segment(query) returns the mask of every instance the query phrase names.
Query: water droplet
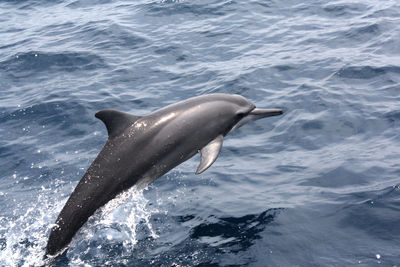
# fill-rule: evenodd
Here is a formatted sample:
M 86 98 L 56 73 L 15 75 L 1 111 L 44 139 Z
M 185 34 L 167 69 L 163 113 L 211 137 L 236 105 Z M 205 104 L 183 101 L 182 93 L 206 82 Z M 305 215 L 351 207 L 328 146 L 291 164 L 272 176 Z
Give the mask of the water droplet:
M 381 255 L 380 254 L 376 254 L 376 258 L 379 260 L 381 257 Z

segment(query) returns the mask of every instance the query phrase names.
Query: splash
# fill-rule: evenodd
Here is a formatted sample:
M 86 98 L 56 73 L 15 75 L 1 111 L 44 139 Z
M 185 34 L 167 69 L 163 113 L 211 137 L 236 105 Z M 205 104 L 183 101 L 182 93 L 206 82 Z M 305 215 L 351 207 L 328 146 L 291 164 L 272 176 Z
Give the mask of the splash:
M 57 201 L 50 199 L 48 193 L 40 193 L 36 200 L 27 203 L 23 202 L 16 204 L 17 208 L 9 216 L 0 216 L 0 266 L 37 266 L 44 265 L 44 250 L 47 240 L 48 233 L 52 225 L 56 211 L 59 211 L 65 201 Z M 25 212 L 18 212 L 25 209 Z M 46 189 L 41 190 L 45 191 Z
M 138 241 L 137 226 L 146 229 L 146 235 L 154 239 L 158 237 L 151 224 L 150 217 L 157 210 L 153 208 L 148 208 L 148 201 L 143 194 L 146 189 L 138 189 L 134 187 L 121 194 L 96 212 L 76 235 L 71 243 L 65 259 L 73 267 L 89 260 L 103 260 L 110 254 L 118 250 L 118 254 L 129 254 L 134 248 Z M 16 210 L 9 215 L 0 216 L 0 266 L 41 266 L 46 265 L 44 254 L 48 236 L 54 221 L 66 200 L 60 201 L 55 196 L 60 194 L 49 194 L 49 189 L 44 189 L 35 200 L 18 204 Z M 20 211 L 25 209 L 25 213 Z
M 143 237 L 156 239 L 158 236 L 154 230 L 150 221 L 151 215 L 159 211 L 148 205 L 149 201 L 144 195 L 146 189 L 139 189 L 135 186 L 129 190 L 121 194 L 116 198 L 107 203 L 106 205 L 98 210 L 78 232 L 73 240 L 67 253 L 67 257 L 71 259 L 71 264 L 74 265 L 83 261 L 95 263 L 99 261 L 103 262 L 113 255 L 117 254 L 121 257 L 131 255 L 138 241 Z

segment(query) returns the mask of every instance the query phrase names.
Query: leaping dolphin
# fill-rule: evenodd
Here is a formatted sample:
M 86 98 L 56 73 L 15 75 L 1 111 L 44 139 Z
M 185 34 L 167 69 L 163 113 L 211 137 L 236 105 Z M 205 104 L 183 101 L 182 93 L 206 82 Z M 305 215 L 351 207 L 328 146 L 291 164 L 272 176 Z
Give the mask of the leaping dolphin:
M 78 230 L 98 208 L 104 205 L 123 191 L 135 185 L 150 183 L 170 170 L 193 156 L 200 150 L 201 159 L 195 174 L 200 174 L 212 165 L 218 156 L 221 149 L 224 136 L 247 123 L 261 118 L 283 114 L 282 109 L 256 109 L 254 104 L 242 96 L 223 94 L 211 94 L 194 97 L 165 107 L 146 116 L 137 116 L 114 110 L 101 110 L 94 115 L 105 123 L 108 133 L 108 140 L 103 148 L 81 179 L 60 213 L 50 234 L 46 249 L 46 255 L 51 256 L 57 255 L 64 251 Z

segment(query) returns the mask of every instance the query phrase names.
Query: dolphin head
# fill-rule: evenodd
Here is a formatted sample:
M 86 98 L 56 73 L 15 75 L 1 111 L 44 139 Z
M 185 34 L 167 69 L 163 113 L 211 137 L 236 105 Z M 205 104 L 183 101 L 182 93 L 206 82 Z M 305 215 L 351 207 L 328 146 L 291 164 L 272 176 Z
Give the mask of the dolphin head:
M 206 118 L 206 121 L 202 123 L 198 116 L 196 121 L 198 125 L 202 125 L 201 130 L 202 134 L 197 134 L 197 138 L 193 138 L 204 142 L 199 150 L 201 153 L 201 160 L 195 174 L 200 174 L 210 167 L 217 158 L 222 147 L 223 137 L 245 124 L 252 121 L 263 118 L 282 114 L 284 112 L 280 109 L 257 109 L 254 104 L 245 98 L 239 95 L 215 94 L 198 97 L 192 100 L 201 102 L 201 117 Z M 199 115 L 198 109 L 195 114 Z
M 246 124 L 252 121 L 267 117 L 275 116 L 283 114 L 283 109 L 261 109 L 257 108 L 254 104 L 245 98 L 239 95 L 232 95 L 232 103 L 237 106 L 236 111 L 234 115 L 234 119 L 235 123 L 228 133 L 228 134 Z
M 191 100 L 190 105 L 196 106 L 198 104 L 204 104 L 202 107 L 202 114 L 208 113 L 214 120 L 209 120 L 207 124 L 211 127 L 223 129 L 222 134 L 224 136 L 239 128 L 245 124 L 262 118 L 279 115 L 284 112 L 280 109 L 259 109 L 250 101 L 241 95 L 219 94 L 212 94 L 196 97 Z M 194 112 L 197 113 L 198 109 Z

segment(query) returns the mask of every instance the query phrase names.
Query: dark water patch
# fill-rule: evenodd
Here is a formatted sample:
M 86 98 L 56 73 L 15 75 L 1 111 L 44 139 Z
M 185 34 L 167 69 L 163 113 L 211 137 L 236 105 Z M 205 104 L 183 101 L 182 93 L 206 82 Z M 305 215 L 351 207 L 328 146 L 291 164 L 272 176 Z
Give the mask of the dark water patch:
M 252 6 L 253 4 L 254 6 L 258 12 L 267 13 L 267 14 L 271 13 L 274 9 L 272 8 L 277 4 L 276 2 L 272 0 L 267 0 L 269 1 L 255 1 L 251 2 Z
M 92 7 L 96 5 L 103 5 L 108 4 L 113 2 L 109 0 L 97 0 L 93 1 L 81 0 L 76 0 L 78 1 L 74 1 L 68 4 L 67 7 L 72 8 L 79 8 Z
M 186 55 L 181 55 L 177 57 L 176 60 L 176 61 L 180 62 L 178 61 L 185 61 L 188 56 Z M 178 77 L 175 78 L 178 79 Z
M 342 78 L 355 79 L 372 79 L 382 75 L 384 75 L 388 73 L 400 74 L 400 67 L 398 66 L 386 66 L 382 67 L 362 66 L 351 66 L 347 67 L 344 67 L 339 70 L 335 75 Z
M 0 238 L 0 250 L 4 250 L 6 247 L 7 242 L 5 238 Z
M 8 161 L 1 161 L 0 166 L 4 176 L 1 177 L 1 180 L 10 180 L 10 177 L 14 174 L 14 170 L 19 169 L 24 169 L 24 175 L 29 175 L 30 171 L 29 168 L 31 163 L 27 159 L 16 154 L 17 151 L 26 151 L 27 154 L 31 154 L 33 149 L 31 146 L 24 144 L 15 144 L 11 145 L 2 143 L 0 145 L 0 157 Z
M 208 31 L 204 31 L 200 33 L 206 37 L 209 38 L 213 38 L 217 37 L 219 38 L 229 36 L 233 35 L 232 34 L 232 32 L 225 32 L 227 31 L 220 32 Z
M 3 34 L 12 33 L 22 32 L 26 29 L 25 28 L 11 27 L 10 28 L 4 29 L 0 29 L 0 33 L 5 33 Z M 4 41 L 3 39 L 2 41 Z
M 400 111 L 398 110 L 394 111 L 392 111 L 385 114 L 384 116 L 389 122 L 392 127 L 399 127 L 400 125 Z
M 396 185 L 381 190 L 371 191 L 367 191 L 351 195 L 354 197 L 358 197 L 359 201 L 346 207 L 346 212 L 344 216 L 340 221 L 340 227 L 353 227 L 363 231 L 368 235 L 381 239 L 392 241 L 394 236 L 400 236 L 400 228 L 398 227 L 399 220 L 398 215 L 400 211 L 400 185 Z
M 50 72 L 63 72 L 86 71 L 94 70 L 100 68 L 104 68 L 107 66 L 102 58 L 99 56 L 87 53 L 79 53 L 75 52 L 59 53 L 33 52 L 29 52 L 27 53 L 19 54 L 7 60 L 0 63 L 0 70 L 15 78 L 26 78 L 40 74 L 47 74 Z
M 304 123 L 303 122 L 302 129 L 307 131 L 308 130 L 319 130 L 323 129 L 324 125 L 325 124 L 321 121 L 315 120 L 311 121 L 308 121 Z
M 178 46 L 168 45 L 170 46 L 162 47 L 158 48 L 153 51 L 157 54 L 167 54 L 175 51 L 179 49 L 179 47 Z
M 205 16 L 222 16 L 231 10 L 229 7 L 230 5 L 234 4 L 234 1 L 228 1 L 218 2 L 199 4 L 190 3 L 186 2 L 172 1 L 163 1 L 162 3 L 158 3 L 154 2 L 146 5 L 148 11 L 148 15 L 153 16 L 167 16 L 178 15 L 191 14 L 191 15 L 204 17 Z
M 182 223 L 190 221 L 196 218 L 196 216 L 194 215 L 186 215 L 184 216 L 178 216 L 177 219 L 178 222 Z
M 79 103 L 75 102 L 46 102 L 34 105 L 26 108 L 20 109 L 4 115 L 0 117 L 0 123 L 11 122 L 17 122 L 19 121 L 23 123 L 28 122 L 33 122 L 41 126 L 43 125 L 47 127 L 52 125 L 56 126 L 60 126 L 60 128 L 69 128 L 70 125 L 77 122 L 77 119 L 80 119 L 84 116 L 88 116 L 88 111 L 85 106 Z M 71 110 L 72 105 L 75 109 Z
M 370 41 L 371 39 L 378 38 L 382 32 L 379 25 L 377 24 L 372 24 L 370 25 L 358 27 L 354 27 L 344 33 L 344 37 L 350 39 L 361 41 Z
M 79 26 L 72 22 L 64 22 L 66 23 L 62 23 L 47 25 L 39 30 L 42 32 L 43 36 L 47 36 L 57 40 L 57 41 L 61 41 L 58 39 L 62 39 L 61 35 L 62 36 L 67 36 L 75 31 Z M 61 38 L 56 38 L 56 36 L 58 36 Z
M 61 171 L 59 168 L 68 168 L 69 171 L 76 169 L 76 164 L 87 167 L 92 156 L 99 152 L 106 139 L 100 135 L 96 135 L 94 131 L 100 131 L 104 130 L 104 126 L 94 118 L 93 114 L 89 114 L 83 106 L 79 113 L 74 111 L 77 106 L 73 108 L 69 105 L 63 105 L 55 103 L 42 103 L 44 104 L 34 106 L 28 109 L 19 110 L 2 118 L 1 124 L 6 125 L 11 130 L 2 134 L 5 144 L 0 144 L 2 153 L 8 159 L 5 164 L 1 163 L 3 170 L 7 172 L 9 176 L 13 174 L 13 170 L 19 170 L 17 174 L 29 177 L 25 183 L 39 184 L 43 181 L 51 177 L 50 168 L 56 171 L 58 177 Z M 67 161 L 64 161 L 65 158 L 71 158 Z M 17 153 L 24 150 L 23 154 Z M 72 102 L 68 104 L 75 106 Z M 63 142 L 58 141 L 62 138 Z
M 318 177 L 311 178 L 301 183 L 301 185 L 306 186 L 311 186 L 333 188 L 345 187 L 347 186 L 364 185 L 368 184 L 372 181 L 384 171 L 380 168 L 376 167 L 372 167 L 366 170 L 359 172 L 340 166 L 327 172 L 319 174 Z
M 252 88 L 250 88 L 248 82 L 246 81 L 247 77 L 246 75 L 238 75 L 238 76 L 226 79 L 222 84 L 221 82 L 221 86 L 214 89 L 213 93 L 222 93 L 239 94 L 245 97 L 250 98 L 251 98 L 251 94 Z
M 297 172 L 302 171 L 308 168 L 303 166 L 289 165 L 277 165 L 276 167 L 278 171 L 283 172 Z
M 28 38 L 29 39 L 26 39 L 15 42 L 3 45 L 4 46 L 0 46 L 0 49 L 5 49 L 14 47 L 29 43 L 32 40 Z
M 272 223 L 282 209 L 269 209 L 259 214 L 249 215 L 238 217 L 234 217 L 216 218 L 218 222 L 203 223 L 193 228 L 191 234 L 190 233 L 191 238 L 200 240 L 207 243 L 211 242 L 210 245 L 213 245 L 214 242 L 222 244 L 217 247 L 229 247 L 230 251 L 235 252 L 246 250 L 252 245 L 253 245 L 255 240 L 260 239 L 260 232 L 262 232 L 268 224 Z
M 27 1 L 21 0 L 8 0 L 6 1 L 1 1 L 4 2 L 8 2 L 6 3 L 13 7 L 11 8 L 16 8 L 20 10 L 35 10 L 36 8 L 40 8 L 52 6 L 64 2 L 64 0 L 53 0 L 55 1 L 50 0 L 46 0 L 42 1 L 38 0 L 31 0 Z
M 162 55 L 168 55 L 173 57 L 177 62 L 184 61 L 189 58 L 189 56 L 183 53 L 185 52 L 177 46 L 168 46 L 166 47 L 158 48 L 155 50 L 153 51 L 157 54 Z M 175 76 L 174 79 L 178 79 L 182 77 L 179 76 Z M 167 58 L 167 64 L 171 64 L 169 60 Z
M 275 65 L 274 68 L 277 69 L 277 70 L 282 72 L 291 70 L 296 69 L 292 66 L 288 65 Z
M 334 3 L 332 4 L 328 4 L 323 7 L 323 9 L 329 16 L 338 17 L 343 17 L 348 18 L 356 16 L 363 13 L 367 8 L 368 10 L 368 6 L 365 5 L 360 3 Z
M 103 126 L 94 119 L 91 114 L 87 115 L 86 109 L 82 107 L 78 113 L 74 111 L 79 105 L 75 103 L 69 103 L 62 102 L 58 103 L 43 103 L 8 113 L 4 113 L 0 119 L 0 123 L 4 126 L 11 130 L 2 133 L 3 142 L 0 142 L 0 157 L 8 160 L 0 162 L 0 168 L 3 170 L 5 179 L 14 183 L 18 183 L 22 188 L 28 188 L 40 185 L 43 181 L 50 180 L 55 176 L 59 176 L 68 168 L 69 171 L 76 170 L 76 163 L 81 162 L 86 166 L 88 156 L 92 153 L 91 148 L 96 148 L 100 149 L 104 140 L 99 141 L 102 138 L 88 135 L 93 132 L 93 125 L 97 125 L 98 129 L 102 129 Z M 68 156 L 69 153 L 75 156 L 75 160 L 69 160 L 69 162 L 58 162 Z M 82 147 L 83 142 L 88 146 L 84 151 L 79 151 Z M 79 138 L 77 142 L 73 142 L 75 138 Z M 63 142 L 58 142 L 62 136 Z M 9 177 L 15 176 L 14 180 Z M 22 155 L 19 151 L 23 151 Z
M 146 39 L 142 37 L 135 34 L 133 29 L 117 24 L 111 22 L 106 20 L 91 22 L 86 24 L 82 27 L 77 35 L 79 36 L 91 44 L 94 48 L 99 49 L 113 49 L 111 50 L 120 49 L 136 49 L 146 44 Z
M 364 117 L 355 118 L 347 116 L 344 114 L 328 114 L 329 110 L 324 112 L 316 113 L 312 115 L 304 113 L 304 115 L 301 110 L 291 110 L 296 113 L 290 116 L 293 116 L 299 119 L 295 120 L 288 118 L 287 126 L 283 137 L 279 135 L 271 137 L 276 143 L 281 138 L 286 138 L 280 142 L 289 142 L 294 145 L 309 150 L 316 150 L 333 143 L 342 143 L 347 139 L 355 136 L 365 134 L 369 126 L 370 127 L 374 127 L 375 121 L 367 121 Z M 298 117 L 312 117 L 309 119 L 301 119 Z
M 386 18 L 393 19 L 397 20 L 400 14 L 400 10 L 398 4 L 396 6 L 396 3 L 392 3 L 392 5 L 388 6 L 388 5 L 383 8 L 377 9 L 372 12 L 372 13 L 365 16 L 362 18 L 369 18 L 367 19 L 375 18 L 382 19 Z

